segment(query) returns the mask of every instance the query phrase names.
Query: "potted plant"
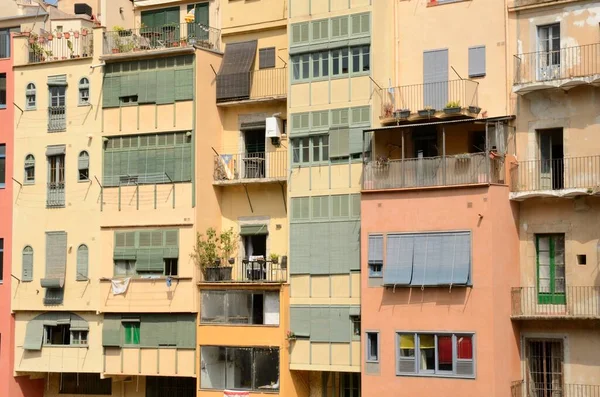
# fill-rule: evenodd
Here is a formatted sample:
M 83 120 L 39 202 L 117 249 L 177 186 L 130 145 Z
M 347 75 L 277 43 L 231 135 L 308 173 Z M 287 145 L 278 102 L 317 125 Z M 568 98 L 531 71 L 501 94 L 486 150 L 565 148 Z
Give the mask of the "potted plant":
M 479 114 L 481 110 L 481 108 L 477 106 L 469 106 L 468 111 L 473 114 Z
M 384 119 L 391 118 L 393 115 L 393 104 L 390 102 L 388 102 L 384 104 L 383 109 L 383 117 Z
M 217 261 L 219 258 L 219 239 L 216 230 L 213 228 L 208 228 L 205 236 L 201 233 L 197 233 L 196 239 L 196 243 L 190 256 L 196 265 L 201 269 L 205 281 L 220 281 L 220 268 Z
M 79 31 L 74 31 L 74 38 L 78 39 L 80 34 Z
M 432 117 L 435 113 L 435 109 L 434 109 L 430 106 L 425 106 L 425 108 L 421 110 L 418 111 L 418 115 L 421 117 Z
M 83 30 L 82 28 L 82 33 L 81 31 L 82 36 L 87 36 L 88 32 L 88 30 L 84 28 Z
M 447 114 L 455 114 L 460 113 L 461 109 L 460 101 L 450 101 L 445 105 L 444 109 L 444 113 Z
M 52 41 L 53 40 L 53 36 L 50 32 L 47 37 L 48 41 Z
M 181 37 L 180 38 L 180 45 L 182 46 L 186 46 L 187 44 L 187 37 L 183 36 Z
M 67 46 L 70 52 L 70 57 L 71 59 L 75 58 L 74 56 L 74 52 L 73 45 L 71 41 L 67 41 Z
M 62 32 L 58 31 L 57 31 L 56 35 L 57 39 L 61 39 L 62 37 Z
M 397 109 L 394 113 L 394 117 L 398 119 L 407 119 L 410 115 L 410 110 L 405 108 L 406 109 Z
M 293 331 L 289 331 L 289 329 L 286 334 L 286 339 L 290 341 L 294 341 L 298 338 L 297 337 Z
M 70 40 L 70 32 L 65 32 L 64 34 L 64 38 L 68 40 L 69 38 Z
M 376 159 L 375 164 L 378 169 L 388 168 L 389 164 L 389 159 L 388 157 L 383 155 L 379 155 Z
M 227 259 L 229 264 L 233 264 L 233 258 L 232 256 L 235 250 L 237 240 L 237 236 L 232 227 L 228 230 L 221 232 L 219 237 L 220 243 L 220 249 L 221 255 L 223 259 Z M 232 266 L 222 266 L 220 269 L 220 280 L 232 280 Z
M 126 29 L 122 27 L 117 25 L 118 26 L 114 26 L 113 29 L 116 33 L 117 31 L 118 36 L 123 37 L 131 36 L 132 34 L 132 33 L 131 29 Z
M 270 255 L 270 259 L 273 265 L 274 264 L 278 264 L 278 261 L 279 255 L 275 253 L 271 253 Z

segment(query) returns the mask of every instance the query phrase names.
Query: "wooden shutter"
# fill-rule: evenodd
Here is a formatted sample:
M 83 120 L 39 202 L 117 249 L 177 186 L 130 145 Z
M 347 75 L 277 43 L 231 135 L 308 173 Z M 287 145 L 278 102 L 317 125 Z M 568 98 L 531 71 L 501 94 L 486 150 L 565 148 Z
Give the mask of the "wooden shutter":
M 77 268 L 76 281 L 83 281 L 88 280 L 88 269 L 89 253 L 87 245 L 79 245 L 77 253 Z
M 440 110 L 444 108 L 448 100 L 448 50 L 445 49 L 441 50 L 427 51 L 423 53 L 423 61 L 424 91 L 424 101 L 423 105 L 420 109 L 430 106 L 434 109 Z
M 341 129 L 334 129 L 330 130 L 329 141 L 329 154 L 330 158 L 341 157 L 345 157 L 349 156 L 349 131 L 346 127 Z
M 311 322 L 310 319 L 310 307 L 300 307 L 290 306 L 290 326 L 291 330 L 296 336 L 303 337 L 309 337 L 310 335 Z
M 66 256 L 67 246 L 67 233 L 63 232 L 46 232 L 46 268 L 45 277 L 42 281 L 42 286 L 47 285 L 46 288 L 63 288 L 64 283 L 67 255 Z M 44 282 L 46 279 L 47 283 Z
M 196 316 L 191 314 L 180 314 L 177 316 L 176 339 L 176 346 L 179 348 L 188 348 L 192 349 L 195 348 L 196 342 Z
M 121 75 L 105 75 L 103 82 L 103 107 L 106 108 L 112 107 L 116 107 L 120 106 L 120 101 L 119 97 L 121 88 L 120 87 L 120 83 Z
M 117 314 L 105 314 L 102 325 L 102 345 L 106 347 L 122 347 L 122 337 L 121 316 Z
M 23 344 L 23 348 L 26 350 L 30 350 L 37 351 L 41 350 L 43 335 L 43 317 L 39 316 L 34 318 L 27 323 L 24 343 Z
M 193 69 L 189 68 L 185 69 L 181 69 L 175 70 L 175 76 L 174 74 L 175 84 L 175 100 L 193 100 Z
M 476 46 L 469 48 L 469 77 L 481 77 L 485 76 L 486 72 L 486 53 L 485 46 Z
M 173 103 L 175 99 L 175 69 L 159 69 L 157 73 L 157 95 L 156 104 L 166 104 Z
M 23 249 L 22 256 L 22 281 L 25 282 L 33 281 L 33 254 L 34 254 L 33 250 L 29 245 Z

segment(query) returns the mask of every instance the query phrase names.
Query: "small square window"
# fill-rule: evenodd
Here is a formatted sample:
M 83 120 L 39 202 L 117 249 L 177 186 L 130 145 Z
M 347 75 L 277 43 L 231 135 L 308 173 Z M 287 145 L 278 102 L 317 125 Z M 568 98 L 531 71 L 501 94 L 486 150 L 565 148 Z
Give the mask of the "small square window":
M 587 256 L 584 254 L 578 254 L 577 257 L 577 261 L 578 265 L 586 265 L 587 263 Z
M 382 267 L 383 267 L 382 263 L 370 263 L 368 264 L 369 268 L 369 277 L 381 277 L 383 276 L 382 271 Z

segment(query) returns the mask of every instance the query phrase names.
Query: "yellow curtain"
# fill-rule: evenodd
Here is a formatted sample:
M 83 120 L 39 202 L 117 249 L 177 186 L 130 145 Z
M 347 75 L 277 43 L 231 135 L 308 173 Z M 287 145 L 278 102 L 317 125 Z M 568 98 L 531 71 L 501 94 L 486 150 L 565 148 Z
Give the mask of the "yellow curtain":
M 404 334 L 406 335 L 400 335 L 400 348 L 403 349 L 414 349 L 415 347 L 414 335 L 408 335 Z
M 420 350 L 421 349 L 431 349 L 435 348 L 435 346 L 434 335 L 419 335 Z

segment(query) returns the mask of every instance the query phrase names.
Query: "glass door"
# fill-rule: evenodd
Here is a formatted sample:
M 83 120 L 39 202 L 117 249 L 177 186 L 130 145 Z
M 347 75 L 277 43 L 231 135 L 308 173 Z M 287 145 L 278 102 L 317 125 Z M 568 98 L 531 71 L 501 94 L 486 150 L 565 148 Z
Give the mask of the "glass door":
M 538 295 L 538 303 L 543 304 L 566 304 L 565 287 L 565 251 L 564 234 L 558 234 L 556 235 L 540 235 L 536 236 L 537 265 Z
M 550 80 L 560 78 L 560 65 L 561 61 L 560 46 L 560 23 L 538 27 L 538 80 Z

